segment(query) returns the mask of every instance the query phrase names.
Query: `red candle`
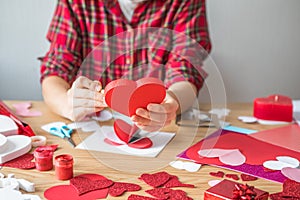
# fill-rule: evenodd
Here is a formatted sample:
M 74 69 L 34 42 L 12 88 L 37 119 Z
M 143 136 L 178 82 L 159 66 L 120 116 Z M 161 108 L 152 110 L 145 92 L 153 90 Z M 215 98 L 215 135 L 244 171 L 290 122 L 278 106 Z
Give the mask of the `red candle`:
M 276 94 L 265 98 L 256 98 L 254 101 L 254 117 L 264 120 L 282 121 L 291 122 L 293 119 L 293 107 L 291 98 L 290 98 L 286 96 Z
M 53 167 L 53 151 L 49 150 L 37 149 L 34 151 L 34 155 L 35 161 L 36 169 L 40 171 L 47 171 L 52 169 Z
M 73 176 L 73 158 L 71 155 L 67 154 L 63 154 L 55 157 L 55 170 L 56 178 L 60 180 L 68 180 L 72 178 Z

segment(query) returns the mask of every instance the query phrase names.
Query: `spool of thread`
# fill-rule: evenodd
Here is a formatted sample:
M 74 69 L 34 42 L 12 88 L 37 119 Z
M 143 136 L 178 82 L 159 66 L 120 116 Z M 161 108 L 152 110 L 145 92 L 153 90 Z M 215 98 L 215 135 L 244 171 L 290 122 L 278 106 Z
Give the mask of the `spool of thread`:
M 71 155 L 67 154 L 63 154 L 55 157 L 54 166 L 55 164 L 55 170 L 56 178 L 59 180 L 68 180 L 72 178 L 73 176 L 73 158 Z
M 36 169 L 40 171 L 47 171 L 52 169 L 53 167 L 53 152 L 52 150 L 48 150 L 40 149 L 36 148 L 38 149 L 35 149 L 34 154 Z

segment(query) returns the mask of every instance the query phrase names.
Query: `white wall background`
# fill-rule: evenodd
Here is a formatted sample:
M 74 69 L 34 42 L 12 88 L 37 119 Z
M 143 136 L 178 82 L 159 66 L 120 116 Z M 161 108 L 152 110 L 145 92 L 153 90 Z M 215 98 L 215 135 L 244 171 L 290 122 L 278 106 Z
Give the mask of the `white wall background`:
M 211 56 L 206 65 L 208 71 L 216 64 L 222 76 L 225 86 L 228 102 L 251 102 L 256 97 L 277 93 L 287 95 L 295 99 L 300 99 L 300 0 L 207 0 L 207 9 L 213 50 Z M 42 100 L 39 78 L 39 62 L 36 58 L 44 55 L 48 47 L 45 37 L 56 2 L 52 0 L 0 0 L 0 99 L 35 100 Z M 207 86 L 214 88 L 222 88 L 216 81 L 214 73 L 207 79 Z M 201 94 L 204 99 L 209 99 L 206 87 Z

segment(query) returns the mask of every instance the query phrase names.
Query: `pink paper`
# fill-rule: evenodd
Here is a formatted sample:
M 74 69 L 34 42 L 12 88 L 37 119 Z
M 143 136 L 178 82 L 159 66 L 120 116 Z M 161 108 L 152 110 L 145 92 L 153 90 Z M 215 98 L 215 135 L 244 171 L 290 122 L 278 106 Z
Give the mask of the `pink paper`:
M 290 179 L 300 183 L 300 169 L 296 168 L 286 167 L 287 168 L 283 168 L 281 171 L 284 176 Z
M 14 104 L 12 106 L 14 107 L 16 111 L 15 111 L 17 115 L 25 117 L 31 117 L 40 116 L 43 114 L 39 111 L 35 111 L 31 110 L 30 111 L 31 105 L 32 107 L 31 102 L 24 102 L 20 103 Z
M 202 149 L 198 151 L 199 155 L 204 157 L 211 158 L 217 157 L 223 164 L 234 166 L 237 166 L 242 164 L 245 163 L 246 159 L 244 155 L 237 149 L 219 149 L 215 148 L 217 149 L 206 149 L 202 150 Z
M 267 142 L 268 143 L 286 148 L 295 151 L 300 152 L 300 126 L 293 124 L 294 125 L 289 125 L 277 128 L 261 131 L 251 134 L 250 136 L 256 139 Z

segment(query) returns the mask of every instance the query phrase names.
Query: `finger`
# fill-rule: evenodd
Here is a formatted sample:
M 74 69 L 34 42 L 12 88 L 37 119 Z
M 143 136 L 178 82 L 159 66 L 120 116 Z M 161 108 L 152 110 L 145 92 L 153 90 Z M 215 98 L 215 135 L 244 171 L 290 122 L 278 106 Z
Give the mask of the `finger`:
M 157 126 L 161 127 L 164 126 L 164 125 L 166 121 L 162 121 L 158 122 L 150 120 L 151 119 L 144 118 L 140 116 L 136 115 L 133 115 L 131 118 L 132 121 L 136 124 L 142 126 Z
M 94 108 L 78 107 L 80 108 L 76 108 L 73 110 L 72 119 L 74 121 L 80 121 L 86 117 L 88 115 L 95 112 L 95 109 Z
M 77 98 L 90 99 L 99 99 L 103 100 L 104 98 L 104 94 L 99 92 L 95 92 L 87 89 L 76 89 L 76 91 L 73 91 L 73 98 Z
M 149 105 L 148 103 L 147 110 L 148 110 L 152 112 L 163 113 L 168 113 L 173 112 L 173 108 L 172 104 L 168 103 L 160 104 L 156 104 L 150 103 Z
M 75 80 L 75 81 L 72 86 L 76 88 L 85 88 L 96 91 L 100 92 L 102 88 L 101 83 L 98 81 L 93 81 L 87 78 L 88 77 L 81 76 L 79 77 Z
M 159 122 L 165 122 L 168 118 L 172 117 L 172 113 L 160 113 L 150 112 L 144 109 L 140 108 L 139 107 L 136 111 L 136 113 L 137 115 L 146 119 L 148 119 L 152 121 Z
M 106 105 L 103 100 L 99 99 L 100 100 L 96 100 L 84 99 L 77 98 L 73 100 L 73 106 L 74 108 L 81 107 L 91 108 L 106 107 Z

